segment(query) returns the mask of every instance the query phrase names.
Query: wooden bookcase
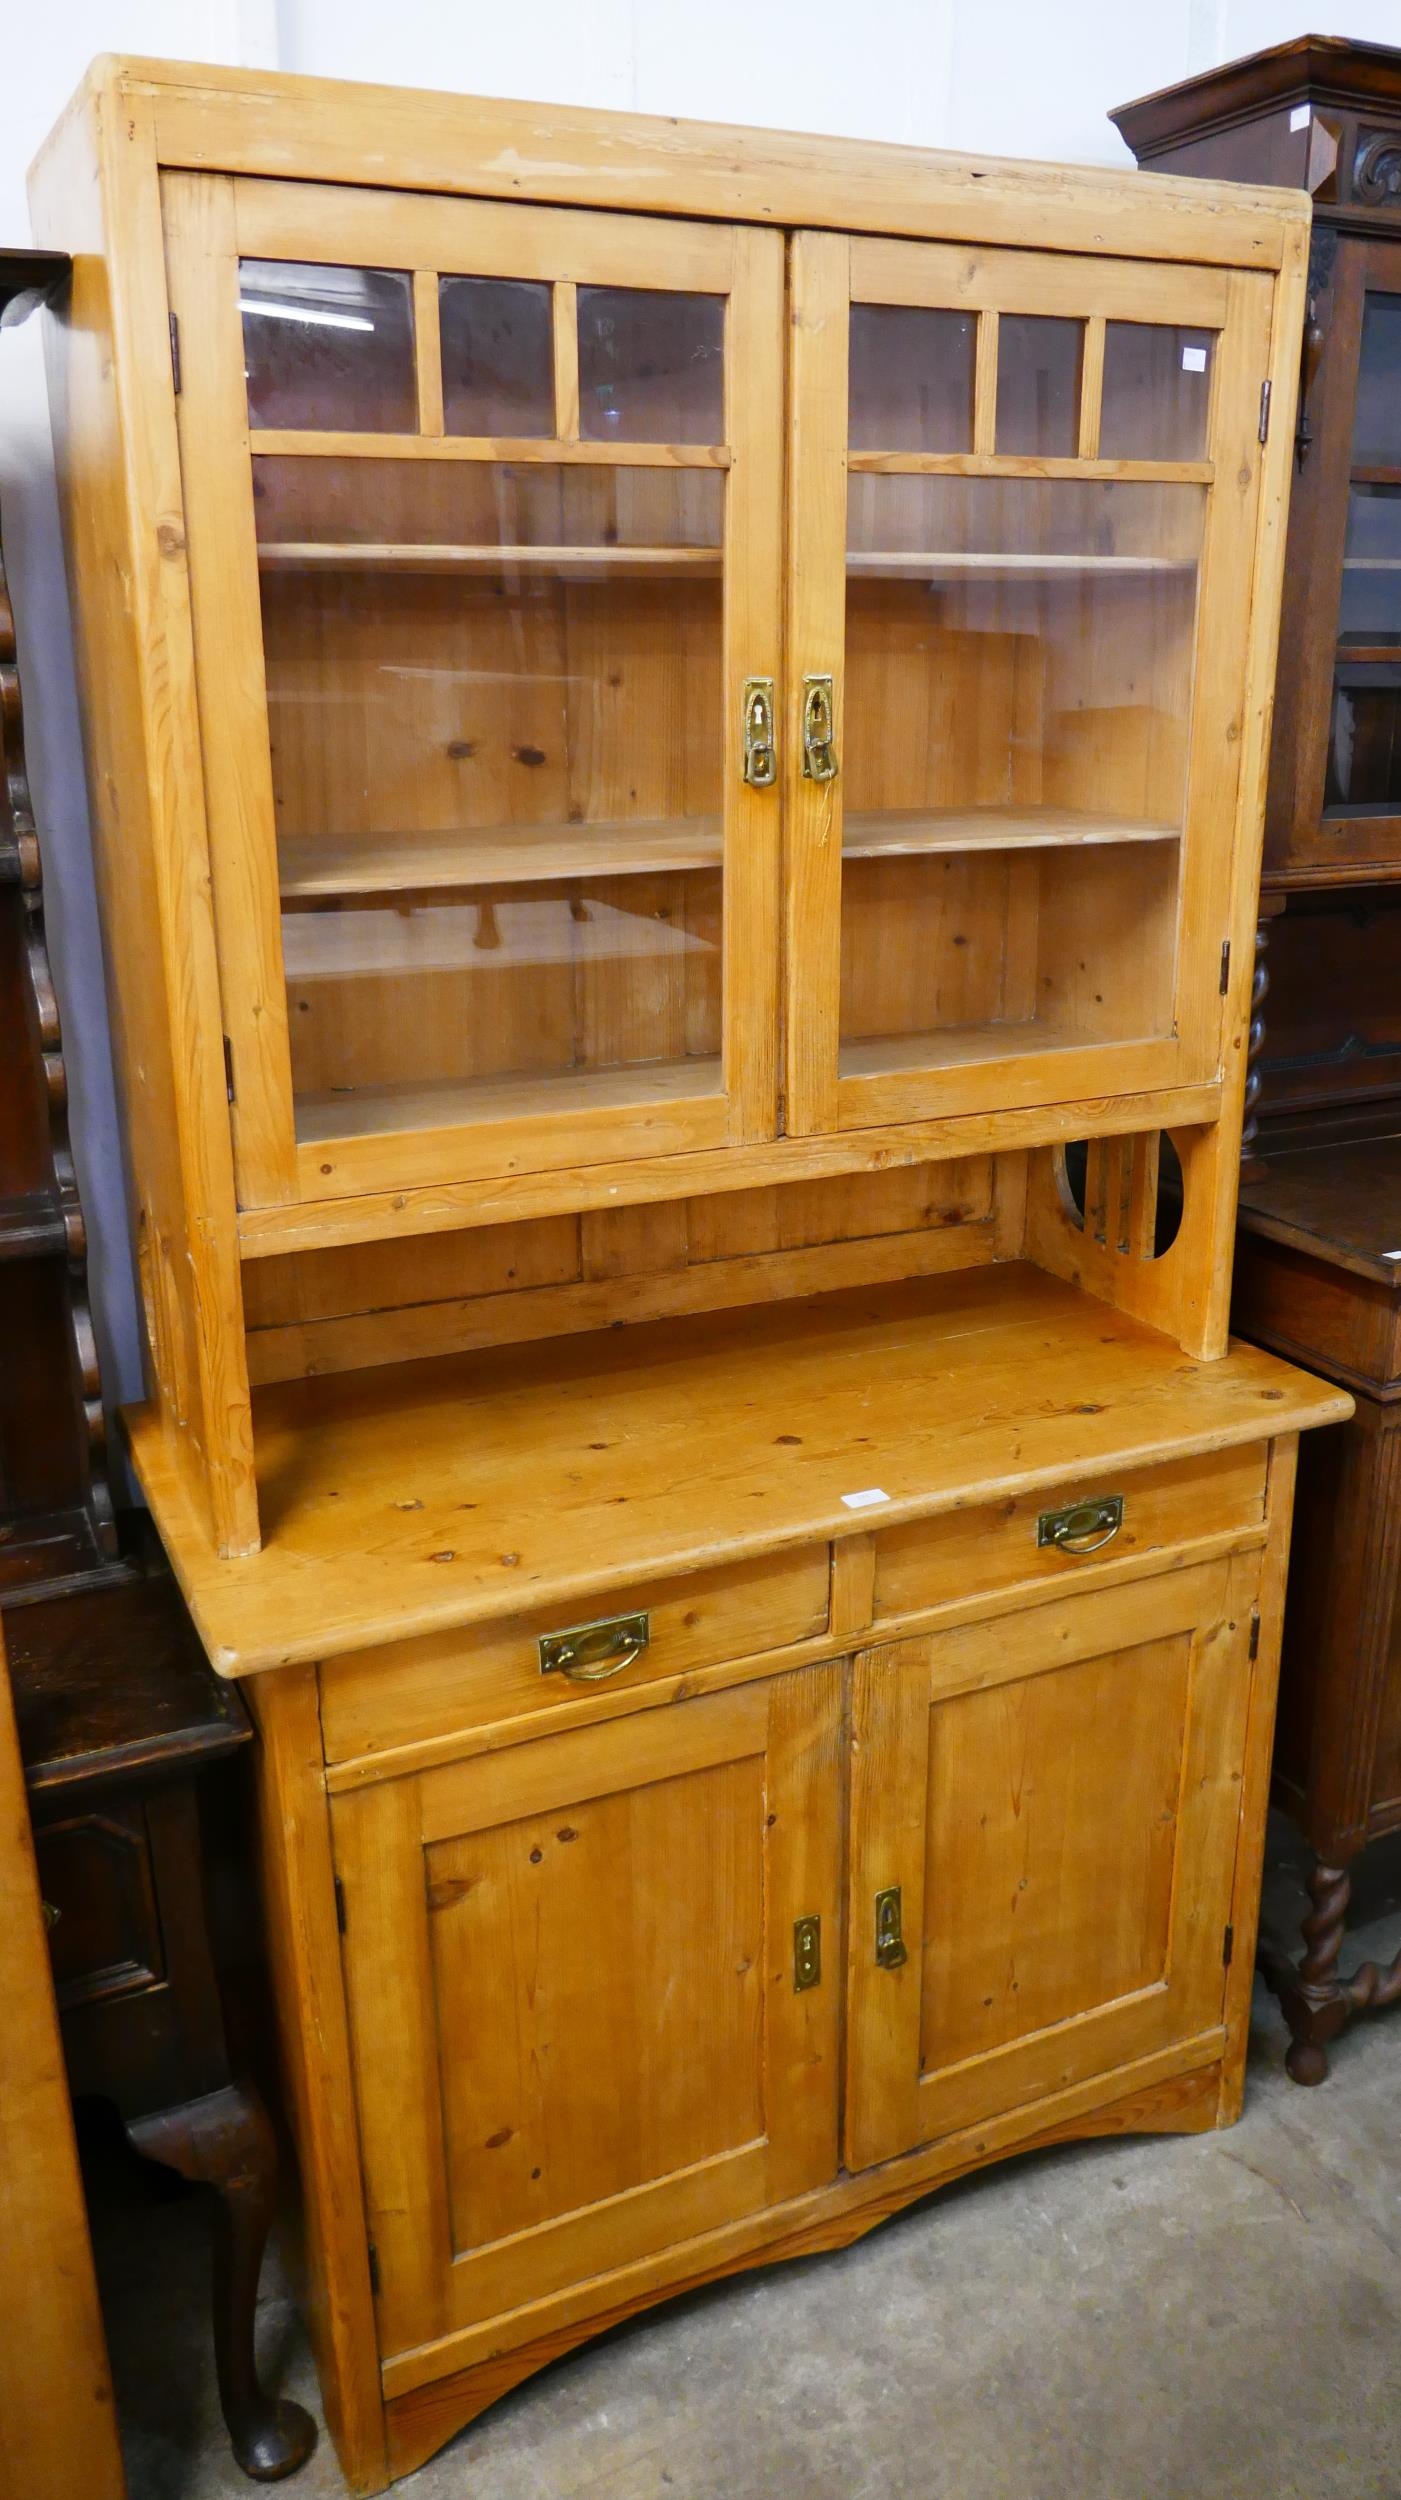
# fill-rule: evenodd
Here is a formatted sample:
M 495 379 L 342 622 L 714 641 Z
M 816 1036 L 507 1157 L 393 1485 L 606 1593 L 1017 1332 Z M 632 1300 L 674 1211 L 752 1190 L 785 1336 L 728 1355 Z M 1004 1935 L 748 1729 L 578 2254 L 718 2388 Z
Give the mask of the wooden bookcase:
M 110 61 L 98 65 L 35 168 L 35 220 L 76 262 L 52 363 L 150 1354 L 149 1401 L 126 1418 L 136 1465 L 212 1658 L 245 1684 L 258 1725 L 269 1924 L 304 2197 L 310 2313 L 331 2429 L 355 2490 L 408 2471 L 508 2386 L 611 2320 L 712 2275 L 847 2239 L 943 2178 L 1056 2135 L 1223 2124 L 1239 2109 L 1296 1435 L 1350 1400 L 1226 1338 L 1260 827 L 1309 219 L 1297 197 L 250 75 Z

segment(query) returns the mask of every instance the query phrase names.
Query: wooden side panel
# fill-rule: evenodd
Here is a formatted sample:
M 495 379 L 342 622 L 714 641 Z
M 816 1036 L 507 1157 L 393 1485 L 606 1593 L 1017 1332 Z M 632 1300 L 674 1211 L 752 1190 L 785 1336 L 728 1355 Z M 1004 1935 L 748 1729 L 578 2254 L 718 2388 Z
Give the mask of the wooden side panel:
M 1300 1436 L 1289 1433 L 1270 1445 L 1268 1507 L 1269 1539 L 1263 1558 L 1251 1558 L 1243 1589 L 1239 1565 L 1233 1573 L 1231 1611 L 1242 1614 L 1252 1609 L 1258 1620 L 1251 1673 L 1231 1912 L 1232 1946 L 1225 1997 L 1226 2038 L 1217 2117 L 1218 2126 L 1232 2124 L 1242 2111 L 1255 1965 L 1287 1569 Z
M 48 351 L 69 578 L 84 701 L 89 790 L 107 942 L 114 1034 L 127 1129 L 151 1391 L 159 1407 L 172 1459 L 221 1553 L 249 1553 L 259 1544 L 232 1173 L 194 685 L 192 645 L 157 177 L 149 109 L 104 95 L 68 117 L 35 171 L 32 199 L 36 233 L 76 256 L 70 304 L 48 327 Z
M 0 2500 L 53 2500 L 80 2493 L 83 2500 L 124 2500 L 125 2491 L 104 2339 L 9 1684 L 0 1639 L 0 1885 L 6 1905 L 5 2011 L 0 2034 L 0 2278 L 0 2421 Z
M 327 2421 L 345 2477 L 356 2495 L 379 2492 L 388 2482 L 376 2328 L 372 2295 L 317 1702 L 315 1670 L 298 1669 L 260 1680 L 248 1692 L 258 1731 L 259 1847 L 266 1922 L 289 2112 L 297 2149 L 303 2210 L 307 2318 Z

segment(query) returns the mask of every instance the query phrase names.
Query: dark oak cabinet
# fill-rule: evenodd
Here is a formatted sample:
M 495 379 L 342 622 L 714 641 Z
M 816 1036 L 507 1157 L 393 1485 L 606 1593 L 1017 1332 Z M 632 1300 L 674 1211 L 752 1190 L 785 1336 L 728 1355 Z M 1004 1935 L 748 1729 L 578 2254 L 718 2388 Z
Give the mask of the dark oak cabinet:
M 1269 1966 L 1294 2036 L 1289 2069 L 1301 2083 L 1324 2078 L 1328 2047 L 1353 2012 L 1401 1999 L 1401 1967 L 1341 1970 L 1353 1862 L 1369 1842 L 1401 1825 L 1401 874 L 1401 50 L 1310 35 L 1118 109 L 1112 117 L 1145 168 L 1303 186 L 1314 208 L 1265 828 L 1246 1160 L 1243 1164 L 1233 1306 L 1235 1328 L 1353 1389 L 1355 1417 L 1316 1437 L 1301 1458 L 1274 1768 L 1274 1796 L 1297 1819 L 1314 1854 L 1301 1957 Z

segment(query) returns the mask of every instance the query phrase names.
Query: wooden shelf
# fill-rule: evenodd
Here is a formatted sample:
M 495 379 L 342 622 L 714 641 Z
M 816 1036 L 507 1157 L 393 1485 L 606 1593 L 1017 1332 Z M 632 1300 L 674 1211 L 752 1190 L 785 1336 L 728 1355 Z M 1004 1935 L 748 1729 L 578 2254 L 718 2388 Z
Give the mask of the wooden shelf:
M 351 571 L 492 574 L 504 571 L 536 571 L 559 575 L 615 573 L 720 575 L 722 550 L 708 547 L 603 546 L 595 547 L 526 545 L 468 546 L 449 544 L 413 544 L 281 541 L 260 543 L 258 553 L 261 570 L 279 572 Z
M 1090 1047 L 1116 1048 L 1115 1041 L 1060 1027 L 1043 1018 L 999 1020 L 975 1025 L 945 1027 L 922 1032 L 841 1043 L 838 1072 L 841 1078 L 882 1076 L 927 1072 Z M 1122 1038 L 1122 1045 L 1136 1045 L 1165 1037 L 1147 1030 Z
M 848 552 L 847 569 L 849 578 L 908 578 L 950 580 L 1051 580 L 1085 575 L 1132 576 L 1153 574 L 1188 575 L 1196 571 L 1196 559 L 1157 555 L 1100 555 L 1094 554 L 918 552 L 897 550 Z
M 844 823 L 843 857 L 849 859 L 1010 849 L 1068 848 L 1175 841 L 1181 837 L 1179 826 L 1049 808 L 1005 809 L 980 808 L 971 810 L 848 812 Z
M 723 866 L 723 820 L 716 816 L 660 820 L 619 820 L 587 824 L 542 824 L 407 833 L 381 832 L 283 838 L 279 846 L 283 905 L 314 907 L 331 900 L 371 903 L 388 895 L 447 894 L 497 887 L 714 870 Z M 847 859 L 992 850 L 1164 843 L 1180 838 L 1177 825 L 1049 808 L 1007 809 L 977 808 L 930 811 L 848 811 L 842 852 Z
M 882 1487 L 881 1525 L 1090 1478 L 1114 1484 L 1124 1468 L 1260 1439 L 1344 1416 L 1347 1396 L 1243 1344 L 1213 1362 L 1188 1358 L 1170 1338 L 1023 1264 L 1007 1264 L 904 1284 L 290 1383 L 254 1392 L 254 1435 L 266 1546 L 249 1559 L 219 1560 L 190 1511 L 158 1413 L 148 1406 L 127 1415 L 134 1456 L 206 1646 L 220 1671 L 237 1674 L 553 1606 L 629 1585 L 871 1526 L 841 1498 L 864 1485 Z
M 280 887 L 283 905 L 314 904 L 330 898 L 375 900 L 388 894 L 443 893 L 477 888 L 717 869 L 723 861 L 723 834 L 719 816 L 668 820 L 623 820 L 584 824 L 559 823 L 408 833 L 381 832 L 285 838 L 279 843 Z
M 665 1105 L 718 1095 L 723 1084 L 720 1059 L 698 1057 L 682 1061 L 603 1069 L 571 1067 L 461 1081 L 447 1080 L 414 1085 L 354 1089 L 298 1097 L 294 1106 L 297 1143 L 318 1144 L 366 1135 L 430 1130 L 482 1122 Z

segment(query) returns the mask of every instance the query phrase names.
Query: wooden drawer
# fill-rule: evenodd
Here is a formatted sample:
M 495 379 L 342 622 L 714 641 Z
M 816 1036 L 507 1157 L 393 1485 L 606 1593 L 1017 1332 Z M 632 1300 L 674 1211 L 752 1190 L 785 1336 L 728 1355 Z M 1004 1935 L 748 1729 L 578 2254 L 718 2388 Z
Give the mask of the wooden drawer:
M 689 1670 L 765 1653 L 823 1634 L 829 1621 L 829 1548 L 826 1544 L 706 1573 L 619 1591 L 571 1610 L 534 1611 L 479 1630 L 437 1635 L 332 1661 L 321 1669 L 322 1728 L 326 1759 L 331 1762 L 369 1755 L 499 1719 L 567 1704 L 571 1698 L 626 1689 Z M 574 1624 L 639 1612 L 648 1614 L 649 1642 L 635 1661 L 604 1682 L 573 1682 L 560 1671 L 541 1673 L 539 1641 Z
M 1069 1582 L 1122 1559 L 1236 1530 L 1263 1528 L 1267 1460 L 1265 1444 L 1255 1444 L 1127 1473 L 1119 1471 L 1007 1501 L 891 1528 L 876 1535 L 873 1622 L 880 1624 L 962 1599 L 1043 1582 Z M 1092 1552 L 1079 1554 L 1037 1542 L 1040 1516 L 1114 1494 L 1123 1495 L 1122 1525 Z

